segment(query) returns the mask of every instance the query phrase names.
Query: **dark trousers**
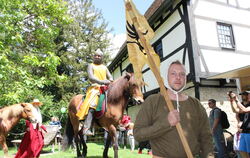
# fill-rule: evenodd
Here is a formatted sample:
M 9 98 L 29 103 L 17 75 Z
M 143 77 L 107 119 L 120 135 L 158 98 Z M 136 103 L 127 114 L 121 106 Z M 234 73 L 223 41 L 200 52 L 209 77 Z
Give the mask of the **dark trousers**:
M 149 141 L 142 141 L 144 142 L 139 142 L 139 150 L 143 150 L 144 148 L 148 149 L 149 152 L 151 149 L 151 147 Z
M 123 147 L 127 145 L 127 130 L 123 131 L 119 131 L 119 133 L 118 144 L 122 146 Z

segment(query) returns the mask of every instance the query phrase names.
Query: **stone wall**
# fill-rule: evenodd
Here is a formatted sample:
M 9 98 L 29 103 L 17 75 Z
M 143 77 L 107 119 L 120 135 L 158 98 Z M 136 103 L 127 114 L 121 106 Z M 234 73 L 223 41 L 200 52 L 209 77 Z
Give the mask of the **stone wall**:
M 233 112 L 230 105 L 230 102 L 228 101 L 227 92 L 232 91 L 236 92 L 236 88 L 215 88 L 205 87 L 201 87 L 200 90 L 200 100 L 202 104 L 205 108 L 207 112 L 207 113 L 209 117 L 209 113 L 211 110 L 208 106 L 208 99 L 215 99 L 217 102 L 217 107 L 218 107 L 227 113 L 228 118 L 230 125 L 229 129 L 226 129 L 234 135 L 237 130 L 237 121 L 235 116 L 237 116 Z M 185 91 L 185 92 L 187 95 L 194 96 L 194 88 L 191 88 Z

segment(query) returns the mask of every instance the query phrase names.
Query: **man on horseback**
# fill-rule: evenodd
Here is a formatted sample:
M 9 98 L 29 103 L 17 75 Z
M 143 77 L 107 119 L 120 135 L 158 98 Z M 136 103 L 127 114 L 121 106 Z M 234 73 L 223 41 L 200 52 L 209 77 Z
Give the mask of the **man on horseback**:
M 84 120 L 84 129 L 83 134 L 88 135 L 93 135 L 91 131 L 89 130 L 91 126 L 94 112 L 96 108 L 98 103 L 98 99 L 99 91 L 101 85 L 109 85 L 113 80 L 112 76 L 108 69 L 105 65 L 102 64 L 103 54 L 100 50 L 97 50 L 93 57 L 93 63 L 89 64 L 87 69 L 89 80 L 90 80 L 92 84 L 91 85 L 88 89 L 86 95 L 86 97 L 83 103 L 77 113 L 78 118 L 82 124 L 83 120 Z

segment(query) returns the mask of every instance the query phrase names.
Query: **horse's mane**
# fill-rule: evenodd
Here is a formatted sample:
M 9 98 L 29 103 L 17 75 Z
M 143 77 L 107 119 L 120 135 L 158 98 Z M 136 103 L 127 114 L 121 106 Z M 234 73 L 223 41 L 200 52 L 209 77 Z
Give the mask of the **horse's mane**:
M 1 114 L 1 113 L 5 111 L 6 112 L 13 112 L 15 114 L 19 112 L 20 112 L 21 108 L 22 108 L 21 104 L 12 104 L 14 105 L 5 106 L 1 107 L 0 110 L 0 116 Z
M 108 102 L 111 103 L 116 103 L 118 102 L 120 98 L 124 96 L 124 88 L 125 90 L 128 85 L 129 87 L 129 80 L 126 76 L 122 76 L 116 80 L 111 84 L 110 85 L 108 92 Z

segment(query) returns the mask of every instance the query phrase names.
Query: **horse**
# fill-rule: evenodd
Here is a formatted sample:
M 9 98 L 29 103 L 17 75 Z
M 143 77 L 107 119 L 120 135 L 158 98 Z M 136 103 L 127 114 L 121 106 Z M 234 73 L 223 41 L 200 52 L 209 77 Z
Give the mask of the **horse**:
M 109 136 L 108 136 L 103 153 L 103 157 L 106 158 L 108 157 L 108 150 L 112 140 L 113 144 L 114 158 L 118 158 L 118 140 L 116 130 L 122 117 L 129 100 L 129 98 L 133 98 L 135 102 L 139 104 L 143 102 L 143 96 L 141 90 L 136 81 L 132 73 L 127 73 L 110 84 L 107 93 L 107 103 L 106 107 L 107 107 L 106 111 L 103 116 L 95 120 L 98 125 L 108 131 Z M 75 141 L 76 148 L 77 152 L 77 157 L 86 157 L 87 153 L 87 147 L 82 130 L 83 129 L 78 127 L 80 123 L 76 115 L 77 111 L 77 107 L 82 103 L 83 99 L 83 95 L 80 94 L 73 97 L 70 102 L 68 108 L 68 121 L 66 127 L 64 138 L 63 148 L 65 149 L 71 144 Z
M 19 103 L 21 104 L 16 104 L 4 107 L 0 109 L 0 145 L 1 145 L 4 152 L 4 157 L 8 157 L 8 147 L 6 143 L 6 137 L 8 133 L 22 118 L 24 119 L 28 119 L 32 122 L 36 122 L 38 120 L 37 117 L 39 112 L 41 112 L 37 109 L 38 108 L 32 105 L 34 104 L 28 103 Z

